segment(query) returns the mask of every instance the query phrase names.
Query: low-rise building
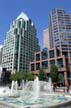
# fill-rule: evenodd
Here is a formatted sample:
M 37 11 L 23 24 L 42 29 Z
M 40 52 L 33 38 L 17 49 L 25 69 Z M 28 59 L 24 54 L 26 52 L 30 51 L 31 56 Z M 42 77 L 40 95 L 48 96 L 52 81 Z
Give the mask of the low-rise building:
M 45 70 L 44 71 L 47 75 L 47 77 L 50 73 L 50 69 L 51 65 L 55 64 L 58 68 L 58 73 L 62 73 L 64 77 L 65 84 L 69 83 L 68 82 L 67 77 L 68 79 L 69 73 L 69 69 L 66 64 L 67 64 L 65 55 L 62 55 L 59 50 L 55 48 L 49 49 L 44 48 L 43 51 L 39 52 L 36 52 L 34 56 L 34 61 L 30 63 L 30 71 L 35 72 L 33 73 L 38 73 L 41 67 Z

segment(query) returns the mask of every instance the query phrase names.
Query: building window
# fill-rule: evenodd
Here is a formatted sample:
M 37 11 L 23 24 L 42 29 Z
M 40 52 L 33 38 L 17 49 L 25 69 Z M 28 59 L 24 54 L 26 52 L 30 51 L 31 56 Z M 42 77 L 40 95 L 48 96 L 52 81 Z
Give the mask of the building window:
M 15 35 L 16 33 L 17 35 L 18 30 L 16 27 L 14 30 Z
M 42 68 L 47 69 L 48 67 L 48 61 L 44 61 L 43 63 L 42 61 Z
M 55 60 L 50 60 L 50 66 L 55 64 Z
M 46 51 L 42 51 L 41 56 L 42 54 L 42 60 L 44 60 L 48 58 L 47 52 Z
M 34 64 L 31 64 L 31 71 L 34 71 Z
M 57 48 L 56 50 L 57 54 L 56 52 L 57 56 L 60 56 L 60 52 L 61 53 Z
M 36 54 L 36 61 L 40 61 L 40 54 Z
M 49 50 L 49 54 L 50 58 L 54 58 L 54 50 L 50 51 Z
M 68 57 L 68 52 L 63 52 L 63 55 L 65 55 L 65 57 Z
M 68 48 L 62 48 L 62 50 L 68 50 Z
M 25 21 L 23 21 L 22 26 L 24 29 L 25 27 Z
M 40 63 L 36 63 L 36 70 L 40 70 Z
M 62 59 L 58 59 L 57 62 L 58 67 L 63 67 L 63 59 L 61 58 Z
M 21 25 L 21 21 L 18 22 L 18 26 L 20 29 Z
M 70 56 L 71 58 L 71 54 L 70 52 Z

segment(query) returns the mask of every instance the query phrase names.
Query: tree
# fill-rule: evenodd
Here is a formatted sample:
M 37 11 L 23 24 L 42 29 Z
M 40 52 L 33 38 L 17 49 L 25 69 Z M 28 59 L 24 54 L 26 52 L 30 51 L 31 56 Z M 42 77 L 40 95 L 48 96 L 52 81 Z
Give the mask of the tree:
M 51 65 L 50 70 L 50 76 L 52 80 L 52 82 L 57 82 L 58 78 L 58 69 L 56 65 Z
M 24 72 L 16 72 L 12 74 L 11 73 L 10 80 L 11 78 L 11 82 L 12 80 L 17 81 L 18 81 L 19 86 L 22 79 L 23 81 L 24 77 Z
M 33 74 L 31 73 L 33 72 L 17 72 L 13 74 L 12 73 L 10 79 L 16 81 L 26 80 L 24 81 L 28 80 L 33 80 L 34 78 Z
M 57 87 L 58 75 L 58 69 L 56 65 L 51 65 L 50 70 L 50 76 L 52 80 L 53 86 L 53 91 L 55 91 L 56 85 Z
M 16 81 L 18 81 L 22 79 L 23 77 L 22 72 L 16 72 L 12 74 L 11 73 L 10 79 Z
M 43 68 L 40 68 L 38 76 L 40 81 L 41 80 L 44 81 L 45 80 L 45 76 Z
M 60 73 L 58 76 L 58 82 L 61 84 L 63 81 L 63 77 L 64 79 L 63 74 Z
M 22 72 L 22 78 L 25 82 L 27 80 L 27 76 L 28 72 Z
M 27 75 L 26 79 L 29 81 L 29 80 L 32 81 L 34 80 L 34 76 L 32 72 L 28 72 Z

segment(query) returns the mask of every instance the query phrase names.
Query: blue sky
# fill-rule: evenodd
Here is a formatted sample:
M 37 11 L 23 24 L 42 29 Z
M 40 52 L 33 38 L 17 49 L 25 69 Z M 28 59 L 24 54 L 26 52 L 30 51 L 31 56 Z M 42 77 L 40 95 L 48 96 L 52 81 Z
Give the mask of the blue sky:
M 42 40 L 42 33 L 43 29 L 47 28 L 48 27 L 49 19 L 49 15 L 51 10 L 55 8 L 64 8 L 64 9 L 66 12 L 71 14 L 71 0 L 0 0 L 0 44 L 3 44 L 4 40 L 6 37 L 6 33 L 9 29 L 10 25 L 15 18 L 22 12 L 20 11 L 24 11 L 32 20 L 36 27 L 37 31 L 37 36 L 39 39 L 40 44 L 41 46 Z

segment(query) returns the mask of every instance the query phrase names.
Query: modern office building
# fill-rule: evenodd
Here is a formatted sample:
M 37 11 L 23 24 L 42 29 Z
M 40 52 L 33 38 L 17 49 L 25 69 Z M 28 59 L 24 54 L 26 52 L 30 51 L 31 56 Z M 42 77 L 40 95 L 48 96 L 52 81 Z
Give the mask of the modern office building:
M 13 22 L 10 26 L 10 30 L 7 33 L 6 38 L 4 42 L 3 53 L 2 60 L 2 64 L 3 68 L 6 68 L 8 72 L 9 71 L 13 71 L 11 72 L 18 71 L 27 71 L 29 70 L 29 66 L 30 60 L 31 62 L 34 58 L 34 52 L 36 52 L 40 50 L 40 49 L 37 37 L 36 38 L 37 33 L 36 35 L 36 29 L 32 21 L 28 17 L 25 13 L 22 12 Z
M 47 49 L 46 48 L 44 49 L 40 52 L 36 52 L 34 56 L 34 61 L 32 62 L 30 62 L 30 70 L 34 73 L 39 73 L 40 68 L 42 67 L 44 70 L 45 74 L 47 74 L 47 77 L 50 73 L 50 69 L 51 65 L 55 64 L 58 68 L 58 73 L 59 73 L 63 74 L 64 78 L 64 81 L 66 85 L 68 82 L 68 78 L 67 80 L 69 72 L 69 71 L 66 65 L 66 57 L 65 56 L 61 54 L 59 50 L 55 48 Z
M 49 28 L 50 42 L 50 48 L 57 47 L 61 52 L 63 54 L 66 56 L 66 59 L 68 63 L 66 64 L 69 66 L 71 66 L 71 14 L 67 14 L 63 9 L 60 9 L 56 8 L 58 9 L 53 9 L 50 14 L 50 19 Z
M 3 45 L 0 45 L 0 77 L 1 79 L 2 69 L 2 55 L 3 49 Z
M 2 63 L 2 57 L 3 47 L 4 46 L 0 45 L 0 66 Z
M 45 48 L 50 48 L 50 44 L 49 37 L 49 29 L 48 28 L 43 30 L 42 39 L 42 47 Z
M 56 8 L 58 9 L 53 9 L 50 14 L 49 30 L 49 38 L 50 39 L 46 40 L 45 39 L 47 38 L 44 38 L 46 36 L 47 32 L 47 30 L 43 32 L 44 36 L 43 34 L 43 42 L 44 44 L 47 43 L 47 45 L 48 45 L 48 40 L 49 40 L 49 43 L 50 47 L 51 48 L 47 49 L 47 51 L 45 50 L 47 48 L 48 48 L 48 46 L 46 48 L 46 45 L 45 44 L 45 48 L 44 50 L 43 51 L 39 52 L 36 52 L 34 56 L 35 56 L 34 59 L 34 61 L 30 63 L 30 70 L 34 72 L 35 73 L 39 71 L 41 67 L 44 68 L 44 72 L 47 73 L 47 76 L 50 72 L 50 68 L 52 64 L 55 64 L 58 68 L 58 72 L 63 74 L 64 76 L 65 84 L 67 84 L 69 80 L 71 83 L 71 15 L 66 13 L 63 9 L 60 9 Z

